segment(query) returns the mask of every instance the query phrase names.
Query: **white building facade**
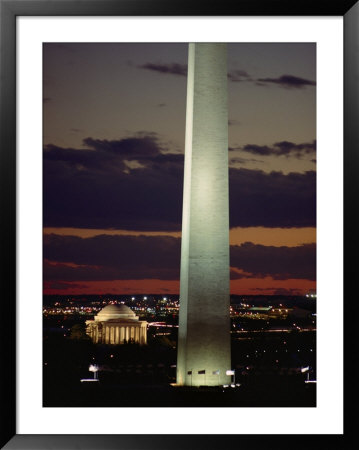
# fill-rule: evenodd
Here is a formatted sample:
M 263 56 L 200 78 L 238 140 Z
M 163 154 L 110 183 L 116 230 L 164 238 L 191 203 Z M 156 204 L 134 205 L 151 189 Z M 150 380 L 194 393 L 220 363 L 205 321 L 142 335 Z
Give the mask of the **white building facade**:
M 138 343 L 142 345 L 147 343 L 147 321 L 140 321 L 138 316 L 127 306 L 123 305 L 108 305 L 101 310 L 94 318 L 94 320 L 86 320 L 86 332 L 91 338 L 94 343 L 119 345 L 129 342 Z

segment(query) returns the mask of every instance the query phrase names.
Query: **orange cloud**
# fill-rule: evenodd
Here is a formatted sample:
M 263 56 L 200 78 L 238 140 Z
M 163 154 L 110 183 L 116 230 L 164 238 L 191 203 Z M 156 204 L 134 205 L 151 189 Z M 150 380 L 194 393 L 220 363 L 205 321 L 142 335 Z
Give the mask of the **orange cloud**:
M 44 283 L 44 295 L 50 295 L 54 294 L 61 295 L 85 295 L 96 294 L 100 295 L 107 294 L 123 295 L 130 294 L 148 294 L 155 293 L 178 294 L 179 290 L 179 281 L 151 279 L 145 279 L 141 280 L 115 280 L 107 281 L 63 282 L 64 287 L 59 289 L 59 282 L 53 282 L 49 281 Z
M 60 295 L 83 295 L 96 294 L 100 295 L 107 294 L 124 295 L 129 294 L 142 294 L 144 295 L 153 293 L 164 294 L 179 294 L 180 282 L 178 281 L 151 279 L 145 279 L 141 280 L 124 280 L 102 281 L 78 282 L 44 282 L 44 294 L 47 295 L 55 294 Z M 273 280 L 270 276 L 262 279 L 258 278 L 242 278 L 231 281 L 231 294 L 236 295 L 272 295 L 276 293 L 285 292 L 292 293 L 298 295 L 303 295 L 309 291 L 317 289 L 315 281 L 293 279 L 285 280 Z
M 294 228 L 277 228 L 255 227 L 237 227 L 230 229 L 230 245 L 239 245 L 245 242 L 250 242 L 257 244 L 271 246 L 296 246 L 307 243 L 316 243 L 316 228 L 312 227 Z M 112 229 L 95 229 L 75 228 L 53 227 L 47 227 L 42 231 L 46 234 L 55 234 L 67 236 L 78 236 L 84 238 L 92 237 L 103 234 L 110 235 L 122 235 L 137 236 L 141 235 L 150 236 L 160 236 L 167 235 L 175 237 L 181 237 L 181 232 L 155 231 L 135 231 Z
M 241 295 L 272 295 L 278 293 L 287 291 L 290 293 L 297 295 L 305 295 L 310 290 L 316 290 L 316 282 L 314 281 L 303 279 L 297 279 L 275 280 L 269 276 L 264 278 L 244 278 L 232 280 L 230 284 L 232 294 Z

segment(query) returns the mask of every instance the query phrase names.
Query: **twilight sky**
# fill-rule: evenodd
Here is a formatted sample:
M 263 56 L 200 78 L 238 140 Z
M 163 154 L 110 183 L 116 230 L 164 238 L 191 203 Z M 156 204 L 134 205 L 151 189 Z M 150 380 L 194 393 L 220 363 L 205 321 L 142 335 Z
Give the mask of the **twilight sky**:
M 185 126 L 187 44 L 43 44 L 44 120 L 44 294 L 86 294 L 179 293 L 180 244 Z M 315 44 L 265 44 L 228 44 L 228 64 L 231 294 L 302 294 L 316 287 L 316 54 Z

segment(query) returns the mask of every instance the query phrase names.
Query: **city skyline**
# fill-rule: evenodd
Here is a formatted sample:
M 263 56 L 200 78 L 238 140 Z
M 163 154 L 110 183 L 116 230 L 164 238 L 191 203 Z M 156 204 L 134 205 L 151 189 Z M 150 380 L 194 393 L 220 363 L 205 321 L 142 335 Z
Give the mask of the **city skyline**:
M 44 294 L 179 293 L 180 240 L 182 197 L 187 44 L 44 44 Z M 316 198 L 315 151 L 315 44 L 228 44 L 228 53 L 231 282 L 231 294 L 303 294 L 315 287 L 315 236 Z

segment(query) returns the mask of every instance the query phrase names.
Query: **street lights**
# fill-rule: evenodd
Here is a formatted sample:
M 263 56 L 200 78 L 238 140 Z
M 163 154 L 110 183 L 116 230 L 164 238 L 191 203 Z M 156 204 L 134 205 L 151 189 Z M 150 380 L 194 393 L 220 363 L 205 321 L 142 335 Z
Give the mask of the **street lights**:
M 92 372 L 93 372 L 94 378 L 94 379 L 98 379 L 98 371 L 99 369 L 97 364 L 91 364 L 89 367 L 89 371 Z
M 301 368 L 301 372 L 303 373 L 307 373 L 307 377 L 305 381 L 306 384 L 311 383 L 316 383 L 316 380 L 310 380 L 310 374 L 311 368 L 310 366 L 306 366 L 308 367 Z
M 232 381 L 231 386 L 235 387 L 235 370 L 227 370 L 226 372 L 226 376 L 227 375 L 233 376 L 233 383 Z
M 99 382 L 98 376 L 99 366 L 96 364 L 90 364 L 89 369 L 90 372 L 93 372 L 94 375 L 93 378 L 90 378 L 80 379 L 81 382 Z

